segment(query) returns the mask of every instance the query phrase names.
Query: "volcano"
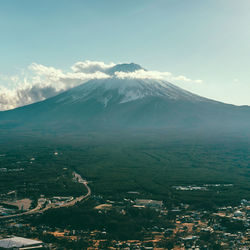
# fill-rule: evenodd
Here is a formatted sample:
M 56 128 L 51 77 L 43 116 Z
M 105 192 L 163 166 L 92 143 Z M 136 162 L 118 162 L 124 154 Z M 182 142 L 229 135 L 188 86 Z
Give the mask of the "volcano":
M 53 97 L 40 102 L 18 108 L 0 113 L 0 128 L 4 129 L 9 128 L 31 128 L 55 130 L 65 129 L 82 130 L 119 129 L 124 130 L 133 128 L 140 129 L 163 129 L 167 128 L 178 129 L 187 129 L 208 128 L 213 129 L 248 128 L 250 124 L 250 108 L 247 106 L 235 106 L 208 99 L 194 94 L 176 86 L 166 81 L 153 79 L 141 79 L 129 77 L 122 78 L 117 76 L 114 72 L 134 72 L 143 68 L 136 64 L 121 64 L 111 68 L 107 73 L 111 76 L 106 79 L 95 79 L 73 88 Z

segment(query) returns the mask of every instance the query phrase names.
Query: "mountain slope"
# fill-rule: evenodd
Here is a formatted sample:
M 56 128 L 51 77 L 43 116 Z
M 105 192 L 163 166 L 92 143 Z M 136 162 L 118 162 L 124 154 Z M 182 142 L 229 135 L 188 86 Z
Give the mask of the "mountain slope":
M 122 79 L 112 76 L 108 79 L 94 80 L 90 81 L 56 96 L 41 102 L 0 113 L 0 128 L 33 128 L 59 130 L 62 128 L 72 130 L 120 129 L 139 128 L 157 129 L 162 128 L 188 129 L 195 128 L 236 128 L 247 127 L 250 123 L 250 107 L 239 107 L 222 103 L 207 99 L 191 93 L 165 81 L 148 79 L 136 79 L 126 78 Z M 138 66 L 131 65 L 124 67 L 124 72 L 137 70 Z M 119 64 L 119 71 L 123 67 Z

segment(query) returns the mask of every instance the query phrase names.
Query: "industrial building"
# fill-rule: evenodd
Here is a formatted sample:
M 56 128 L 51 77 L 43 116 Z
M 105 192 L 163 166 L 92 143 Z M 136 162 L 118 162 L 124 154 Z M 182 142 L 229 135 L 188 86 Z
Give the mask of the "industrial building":
M 26 250 L 33 249 L 31 250 L 40 249 L 47 249 L 45 245 L 42 241 L 38 241 L 36 240 L 24 238 L 23 237 L 11 236 L 11 237 L 0 239 L 0 249 Z

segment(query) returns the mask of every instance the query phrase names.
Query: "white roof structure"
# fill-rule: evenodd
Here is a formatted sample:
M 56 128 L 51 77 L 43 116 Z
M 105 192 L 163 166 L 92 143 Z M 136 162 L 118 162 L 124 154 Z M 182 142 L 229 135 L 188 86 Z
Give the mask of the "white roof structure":
M 136 199 L 135 201 L 136 205 L 140 205 L 151 206 L 161 206 L 164 204 L 162 203 L 164 202 L 155 200 L 143 199 Z
M 13 237 L 2 239 L 0 241 L 0 248 L 10 249 L 14 248 L 18 248 L 31 246 L 35 246 L 43 244 L 43 242 L 35 240 L 25 238 L 14 236 Z

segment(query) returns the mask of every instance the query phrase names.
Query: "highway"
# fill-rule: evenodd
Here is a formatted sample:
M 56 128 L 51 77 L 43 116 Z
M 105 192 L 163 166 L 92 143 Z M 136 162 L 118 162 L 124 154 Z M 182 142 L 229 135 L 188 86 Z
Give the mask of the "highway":
M 73 172 L 73 180 L 77 181 L 79 183 L 83 184 L 87 190 L 87 194 L 85 195 L 80 196 L 70 201 L 60 205 L 56 205 L 52 203 L 48 204 L 43 208 L 42 208 L 44 204 L 38 202 L 37 206 L 35 208 L 22 213 L 10 215 L 2 216 L 0 216 L 0 220 L 3 219 L 7 219 L 14 218 L 26 215 L 29 215 L 37 213 L 42 213 L 50 209 L 55 208 L 69 207 L 74 205 L 78 202 L 80 202 L 89 198 L 91 194 L 91 190 L 89 186 L 88 187 L 88 182 L 81 177 L 80 175 L 75 172 Z

